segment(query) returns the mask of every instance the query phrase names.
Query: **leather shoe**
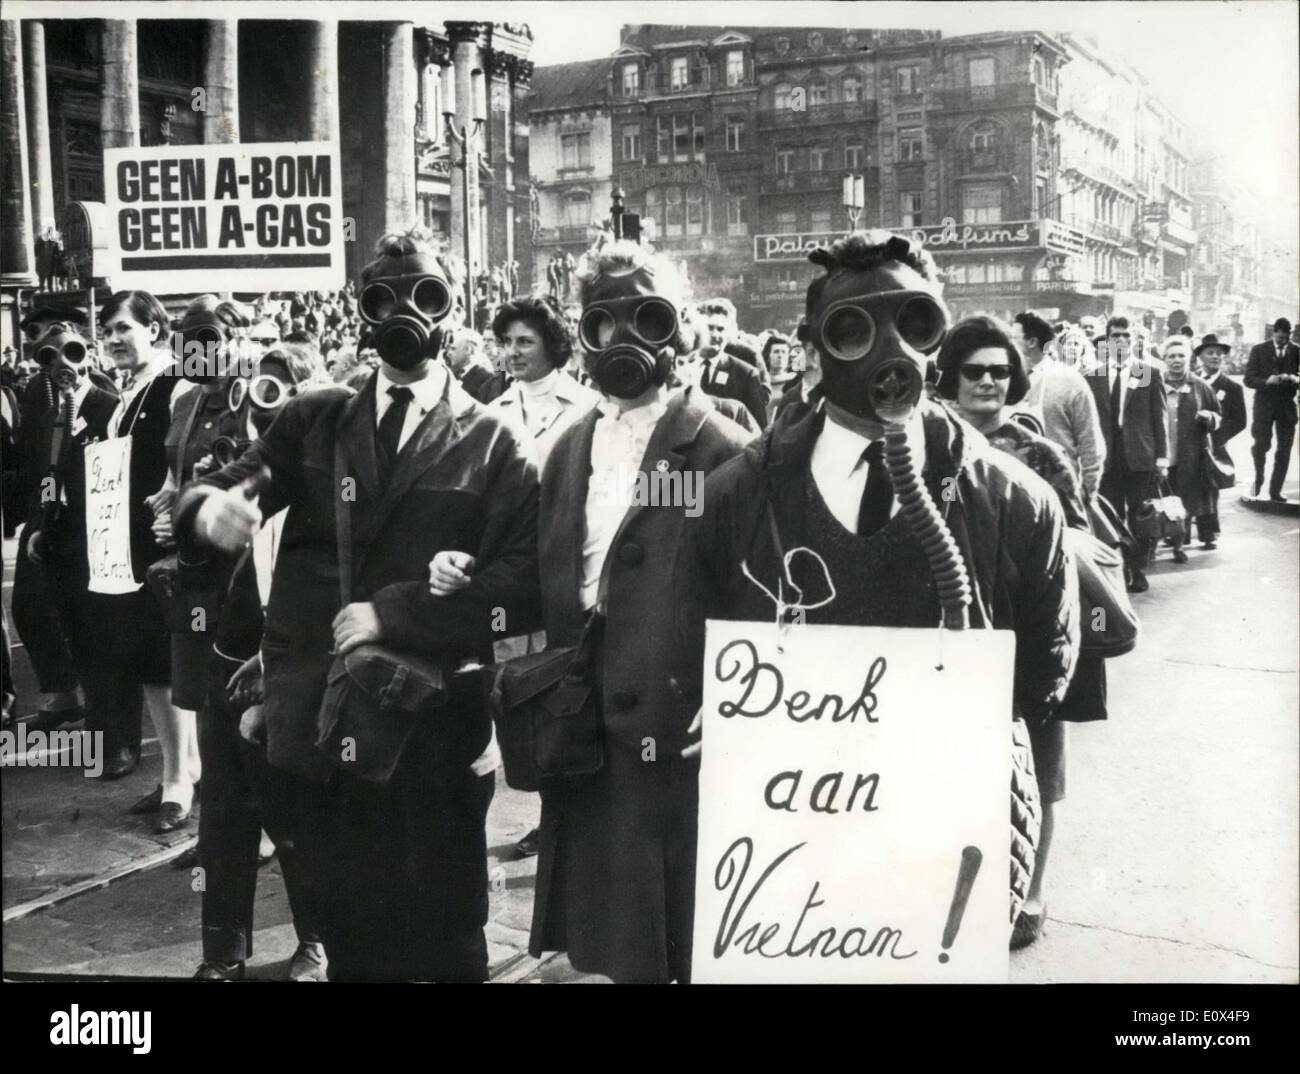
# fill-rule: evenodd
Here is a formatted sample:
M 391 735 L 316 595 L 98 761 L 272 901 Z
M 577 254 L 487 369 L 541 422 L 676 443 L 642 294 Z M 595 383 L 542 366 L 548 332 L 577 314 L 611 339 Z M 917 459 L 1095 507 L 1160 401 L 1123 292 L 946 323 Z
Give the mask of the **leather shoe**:
M 291 981 L 307 981 L 322 982 L 327 980 L 327 960 L 323 944 L 319 942 L 300 942 L 291 961 L 288 978 Z
M 1033 944 L 1041 935 L 1047 915 L 1045 905 L 1039 914 L 1029 914 L 1022 911 L 1018 916 L 1014 926 L 1010 942 L 1010 950 L 1018 950 Z
M 188 823 L 190 816 L 189 810 L 183 808 L 179 803 L 162 801 L 154 827 L 156 833 L 163 834 L 171 832 L 183 827 Z
M 191 869 L 199 865 L 199 858 L 197 844 L 189 847 L 179 855 L 172 862 L 172 867 L 178 870 L 182 870 Z
M 232 963 L 227 963 L 212 961 L 204 961 L 200 965 L 192 979 L 203 981 L 242 981 L 245 976 L 245 965 L 243 961 Z
M 134 771 L 139 762 L 140 755 L 138 750 L 125 747 L 112 752 L 106 760 L 102 771 L 98 778 L 105 780 L 115 780 L 123 777 Z
M 540 841 L 539 830 L 535 828 L 530 831 L 516 843 L 513 849 L 515 858 L 520 859 L 536 856 L 540 849 Z
M 1202 550 L 1215 550 L 1217 547 L 1217 543 L 1211 540 L 1202 542 Z
M 25 722 L 26 730 L 30 732 L 48 732 L 68 724 L 82 720 L 85 716 L 85 710 L 78 706 L 70 708 L 55 710 L 41 710 L 31 715 Z
M 1129 593 L 1142 593 L 1148 591 L 1149 587 L 1149 582 L 1144 573 L 1134 569 L 1132 578 L 1127 587 Z
M 1269 497 L 1270 501 L 1279 503 L 1283 503 L 1287 502 L 1287 498 L 1279 492 L 1270 492 Z
M 145 815 L 159 812 L 162 802 L 162 785 L 158 784 L 153 791 L 141 798 L 129 808 L 128 813 L 136 815 Z
M 1173 562 L 1180 564 L 1186 564 L 1188 561 L 1188 556 L 1182 548 L 1183 547 L 1179 546 L 1174 548 L 1173 553 Z

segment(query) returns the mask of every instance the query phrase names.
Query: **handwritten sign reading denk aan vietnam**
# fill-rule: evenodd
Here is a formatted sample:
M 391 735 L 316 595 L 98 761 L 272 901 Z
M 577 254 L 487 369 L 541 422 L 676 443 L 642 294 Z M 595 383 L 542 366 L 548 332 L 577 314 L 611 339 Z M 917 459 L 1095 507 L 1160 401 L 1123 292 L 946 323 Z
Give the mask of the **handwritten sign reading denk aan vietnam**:
M 338 144 L 304 142 L 120 148 L 105 150 L 106 197 L 116 262 L 111 271 L 113 286 L 161 292 L 335 289 L 344 284 L 344 241 Z
M 137 591 L 141 584 L 135 580 L 131 552 L 130 515 L 130 463 L 132 439 L 129 435 L 87 445 L 84 455 L 86 472 L 86 523 L 90 591 L 102 594 L 123 594 Z
M 692 980 L 703 982 L 1002 982 L 1008 971 L 1009 790 L 1014 634 L 1001 631 L 943 632 L 932 630 L 797 625 L 780 634 L 772 623 L 708 622 Z

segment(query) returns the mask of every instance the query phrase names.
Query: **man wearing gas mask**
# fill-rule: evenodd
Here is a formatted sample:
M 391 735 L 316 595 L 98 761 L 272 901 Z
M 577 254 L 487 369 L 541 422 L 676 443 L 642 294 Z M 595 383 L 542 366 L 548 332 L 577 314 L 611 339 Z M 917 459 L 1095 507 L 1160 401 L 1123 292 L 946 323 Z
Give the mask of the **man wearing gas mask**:
M 234 555 L 246 545 L 263 520 L 287 508 L 260 648 L 266 757 L 281 790 L 301 816 L 301 865 L 322 898 L 317 912 L 332 979 L 477 981 L 487 978 L 487 883 L 485 817 L 494 790 L 495 748 L 477 690 L 460 689 L 453 671 L 468 659 L 489 662 L 494 631 L 520 623 L 536 587 L 537 472 L 514 429 L 468 396 L 437 359 L 452 300 L 451 285 L 428 232 L 418 229 L 382 238 L 362 275 L 359 304 L 382 362 L 357 394 L 336 385 L 291 398 L 267 430 L 241 457 L 182 493 L 175 516 L 180 549 L 196 555 Z M 420 711 L 401 742 L 389 743 L 382 769 L 361 769 L 362 756 L 330 743 L 331 725 L 318 723 L 327 689 L 353 682 L 353 665 L 381 648 L 402 660 L 435 661 L 445 673 L 447 703 L 435 713 Z M 449 548 L 475 557 L 475 575 L 460 592 L 439 598 L 428 591 L 428 562 Z M 392 726 L 407 697 L 395 677 L 377 695 L 358 682 L 348 710 Z
M 545 565 L 541 608 L 550 645 L 576 645 L 590 616 L 604 613 L 594 678 L 601 694 L 605 763 L 596 775 L 543 789 L 539 864 L 530 951 L 564 950 L 575 967 L 620 981 L 659 982 L 690 979 L 698 764 L 679 758 L 693 710 L 679 686 L 699 657 L 681 648 L 675 622 L 678 604 L 691 597 L 677 585 L 678 549 L 685 517 L 701 508 L 697 495 L 705 475 L 736 455 L 748 438 L 741 429 L 691 392 L 671 393 L 667 382 L 683 342 L 671 266 L 654 260 L 632 240 L 605 245 L 582 278 L 579 338 L 594 383 L 605 399 L 561 436 L 552 449 L 542 479 L 539 561 Z M 648 738 L 657 744 L 655 764 L 642 756 Z
M 106 619 L 105 605 L 114 599 L 90 592 L 86 520 L 86 481 L 84 452 L 88 445 L 106 439 L 110 419 L 119 401 L 115 393 L 96 387 L 88 377 L 94 361 L 92 348 L 70 323 L 51 322 L 35 342 L 34 355 L 53 391 L 53 405 L 36 416 L 28 437 L 34 465 L 23 551 L 31 562 L 41 565 L 53 591 L 72 661 L 85 694 L 86 730 L 100 733 L 113 755 L 103 758 L 102 778 L 117 778 L 133 770 L 139 758 L 140 702 L 138 692 L 125 691 L 99 657 L 98 633 Z
M 773 602 L 742 568 L 772 593 L 789 592 L 793 581 L 808 623 L 922 628 L 961 621 L 960 604 L 967 599 L 970 626 L 1013 629 L 1017 639 L 1014 687 L 1015 715 L 1032 723 L 1050 718 L 1070 680 L 1079 646 L 1077 583 L 1063 544 L 1063 517 L 1055 494 L 1044 482 L 991 448 L 970 426 L 922 393 L 928 355 L 937 351 L 950 324 L 931 257 L 908 239 L 882 231 L 857 232 L 809 255 L 824 271 L 809 287 L 800 339 L 820 359 L 822 399 L 815 405 L 785 408 L 766 435 L 705 483 L 704 514 L 688 524 L 688 570 L 704 611 L 683 624 L 701 653 L 705 618 L 772 621 Z M 1027 822 L 1012 837 L 1021 850 L 1019 875 L 1013 881 L 1013 908 L 1027 891 L 1037 822 Z M 1021 799 L 1036 799 L 1031 775 L 1019 767 Z M 817 554 L 792 557 L 787 581 L 781 566 L 786 551 L 797 547 Z M 1027 736 L 1020 727 L 1018 747 L 1022 764 L 1027 756 Z M 701 687 L 699 666 L 690 687 L 698 699 Z

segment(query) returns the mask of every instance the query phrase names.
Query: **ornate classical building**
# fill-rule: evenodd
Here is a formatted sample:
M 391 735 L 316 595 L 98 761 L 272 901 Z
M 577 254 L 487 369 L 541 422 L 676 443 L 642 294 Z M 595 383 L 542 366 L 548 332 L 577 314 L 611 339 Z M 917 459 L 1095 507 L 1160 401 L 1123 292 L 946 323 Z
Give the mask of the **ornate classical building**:
M 443 235 L 451 253 L 465 255 L 465 182 L 469 182 L 469 257 L 480 267 L 518 260 L 523 281 L 531 272 L 528 130 L 524 104 L 532 76 L 531 33 L 525 25 L 464 22 L 419 27 L 410 22 L 362 21 L 8 19 L 0 23 L 1 98 L 0 129 L 5 160 L 0 268 L 9 295 L 34 281 L 33 240 L 49 226 L 64 231 L 71 202 L 103 200 L 103 149 L 120 146 L 340 139 L 344 174 L 343 213 L 354 220 L 356 239 L 347 249 L 347 271 L 354 276 L 377 236 L 421 221 Z M 461 151 L 447 149 L 441 95 L 445 68 L 454 82 L 456 128 L 473 127 L 476 112 L 487 120 L 471 144 L 470 168 L 460 169 Z

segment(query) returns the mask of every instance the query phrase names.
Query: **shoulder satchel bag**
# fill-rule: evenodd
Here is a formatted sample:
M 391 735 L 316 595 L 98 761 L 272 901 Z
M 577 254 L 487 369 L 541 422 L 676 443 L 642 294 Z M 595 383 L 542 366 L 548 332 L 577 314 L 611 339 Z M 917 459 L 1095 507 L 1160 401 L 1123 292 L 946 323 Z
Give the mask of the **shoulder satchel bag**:
M 1233 487 L 1236 482 L 1235 468 L 1232 462 L 1225 457 L 1220 457 L 1215 454 L 1211 434 L 1207 431 L 1204 436 L 1201 458 L 1202 472 L 1207 483 L 1219 490 L 1225 490 Z
M 1130 652 L 1136 645 L 1139 632 L 1139 622 L 1130 602 L 1125 583 L 1123 558 L 1120 553 L 1086 530 L 1067 527 L 1065 531 L 1065 543 L 1075 563 L 1078 577 L 1081 621 L 1081 648 L 1084 653 L 1105 658 L 1120 656 Z
M 335 768 L 367 781 L 382 784 L 390 780 L 409 736 L 421 720 L 426 720 L 446 704 L 448 691 L 442 667 L 430 659 L 397 652 L 383 644 L 363 644 L 342 655 L 335 655 L 329 670 L 326 689 L 318 715 L 317 747 Z M 340 501 L 335 507 L 341 606 L 352 603 L 351 509 L 348 501 Z M 455 721 L 430 720 L 434 733 L 433 764 L 449 759 L 457 749 Z M 335 489 L 341 488 L 346 469 L 344 438 L 336 429 L 334 461 Z M 485 735 L 479 751 L 488 743 Z
M 604 766 L 601 695 L 596 652 L 604 622 L 606 583 L 603 574 L 597 602 L 576 645 L 518 657 L 495 667 L 487 705 L 495 725 L 507 784 L 516 790 L 536 791 L 553 782 L 593 775 Z

